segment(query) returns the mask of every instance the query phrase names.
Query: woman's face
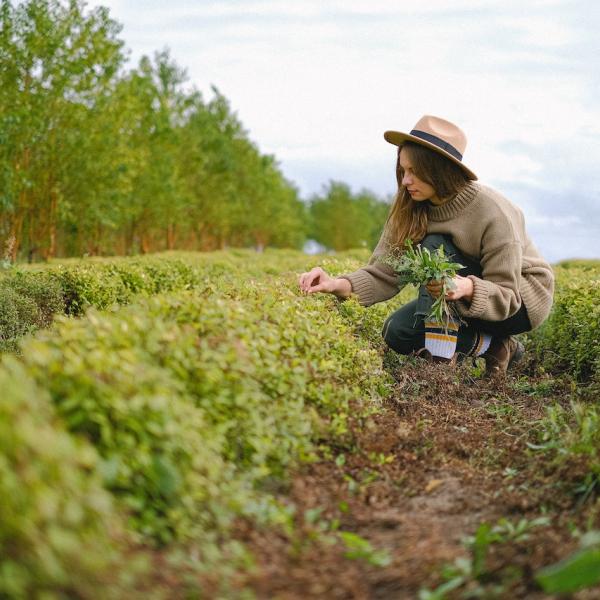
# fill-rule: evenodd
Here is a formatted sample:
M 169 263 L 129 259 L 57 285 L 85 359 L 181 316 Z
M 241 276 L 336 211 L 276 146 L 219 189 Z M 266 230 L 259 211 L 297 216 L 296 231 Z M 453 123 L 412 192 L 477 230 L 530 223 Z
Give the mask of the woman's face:
M 440 202 L 435 190 L 432 186 L 416 176 L 413 170 L 413 166 L 410 157 L 410 150 L 403 147 L 400 151 L 399 161 L 403 176 L 401 182 L 407 190 L 414 201 L 422 201 L 429 200 L 436 205 Z

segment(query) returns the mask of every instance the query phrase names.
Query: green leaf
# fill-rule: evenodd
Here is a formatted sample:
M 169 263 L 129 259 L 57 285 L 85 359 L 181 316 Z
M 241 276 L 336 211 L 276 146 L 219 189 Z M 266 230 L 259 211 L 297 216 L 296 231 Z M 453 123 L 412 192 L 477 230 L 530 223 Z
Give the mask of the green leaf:
M 580 550 L 556 564 L 543 568 L 536 573 L 536 580 L 546 592 L 555 594 L 566 593 L 571 593 L 583 588 L 592 586 L 600 582 L 600 548 L 591 548 Z

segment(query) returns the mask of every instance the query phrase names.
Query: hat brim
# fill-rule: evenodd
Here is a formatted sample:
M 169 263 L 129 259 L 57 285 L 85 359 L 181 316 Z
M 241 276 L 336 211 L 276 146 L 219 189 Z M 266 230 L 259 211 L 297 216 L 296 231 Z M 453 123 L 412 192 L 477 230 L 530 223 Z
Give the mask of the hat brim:
M 398 146 L 402 145 L 405 141 L 410 141 L 426 147 L 447 158 L 462 168 L 462 169 L 471 180 L 477 180 L 478 178 L 476 174 L 467 167 L 458 159 L 446 151 L 440 148 L 434 144 L 413 135 L 401 132 L 393 131 L 386 131 L 384 134 L 384 139 L 391 144 Z

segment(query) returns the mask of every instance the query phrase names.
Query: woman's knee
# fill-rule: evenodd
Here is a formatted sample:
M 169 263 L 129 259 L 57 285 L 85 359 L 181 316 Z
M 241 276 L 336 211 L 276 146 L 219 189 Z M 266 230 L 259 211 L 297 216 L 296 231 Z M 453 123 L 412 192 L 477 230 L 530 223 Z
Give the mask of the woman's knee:
M 395 314 L 393 314 L 385 321 L 382 332 L 382 336 L 386 344 L 395 351 L 400 354 L 409 354 L 415 350 L 415 330 L 411 328 L 407 328 L 400 318 Z

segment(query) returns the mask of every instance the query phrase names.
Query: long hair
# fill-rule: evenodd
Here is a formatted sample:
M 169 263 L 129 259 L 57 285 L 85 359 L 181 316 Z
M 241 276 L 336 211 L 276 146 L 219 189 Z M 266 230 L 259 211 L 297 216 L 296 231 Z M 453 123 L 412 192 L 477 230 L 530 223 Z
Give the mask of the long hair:
M 396 175 L 398 186 L 398 190 L 387 220 L 387 225 L 390 229 L 392 246 L 398 249 L 404 249 L 405 242 L 409 240 L 415 244 L 421 241 L 426 235 L 428 223 L 428 202 L 418 202 L 412 199 L 406 188 L 402 184 L 404 173 L 400 165 L 400 152 L 403 148 L 408 151 L 415 175 L 420 179 L 433 187 L 438 197 L 443 200 L 449 199 L 462 190 L 469 180 L 467 174 L 456 164 L 442 155 L 419 144 L 411 142 L 406 142 L 398 148 L 396 168 Z

